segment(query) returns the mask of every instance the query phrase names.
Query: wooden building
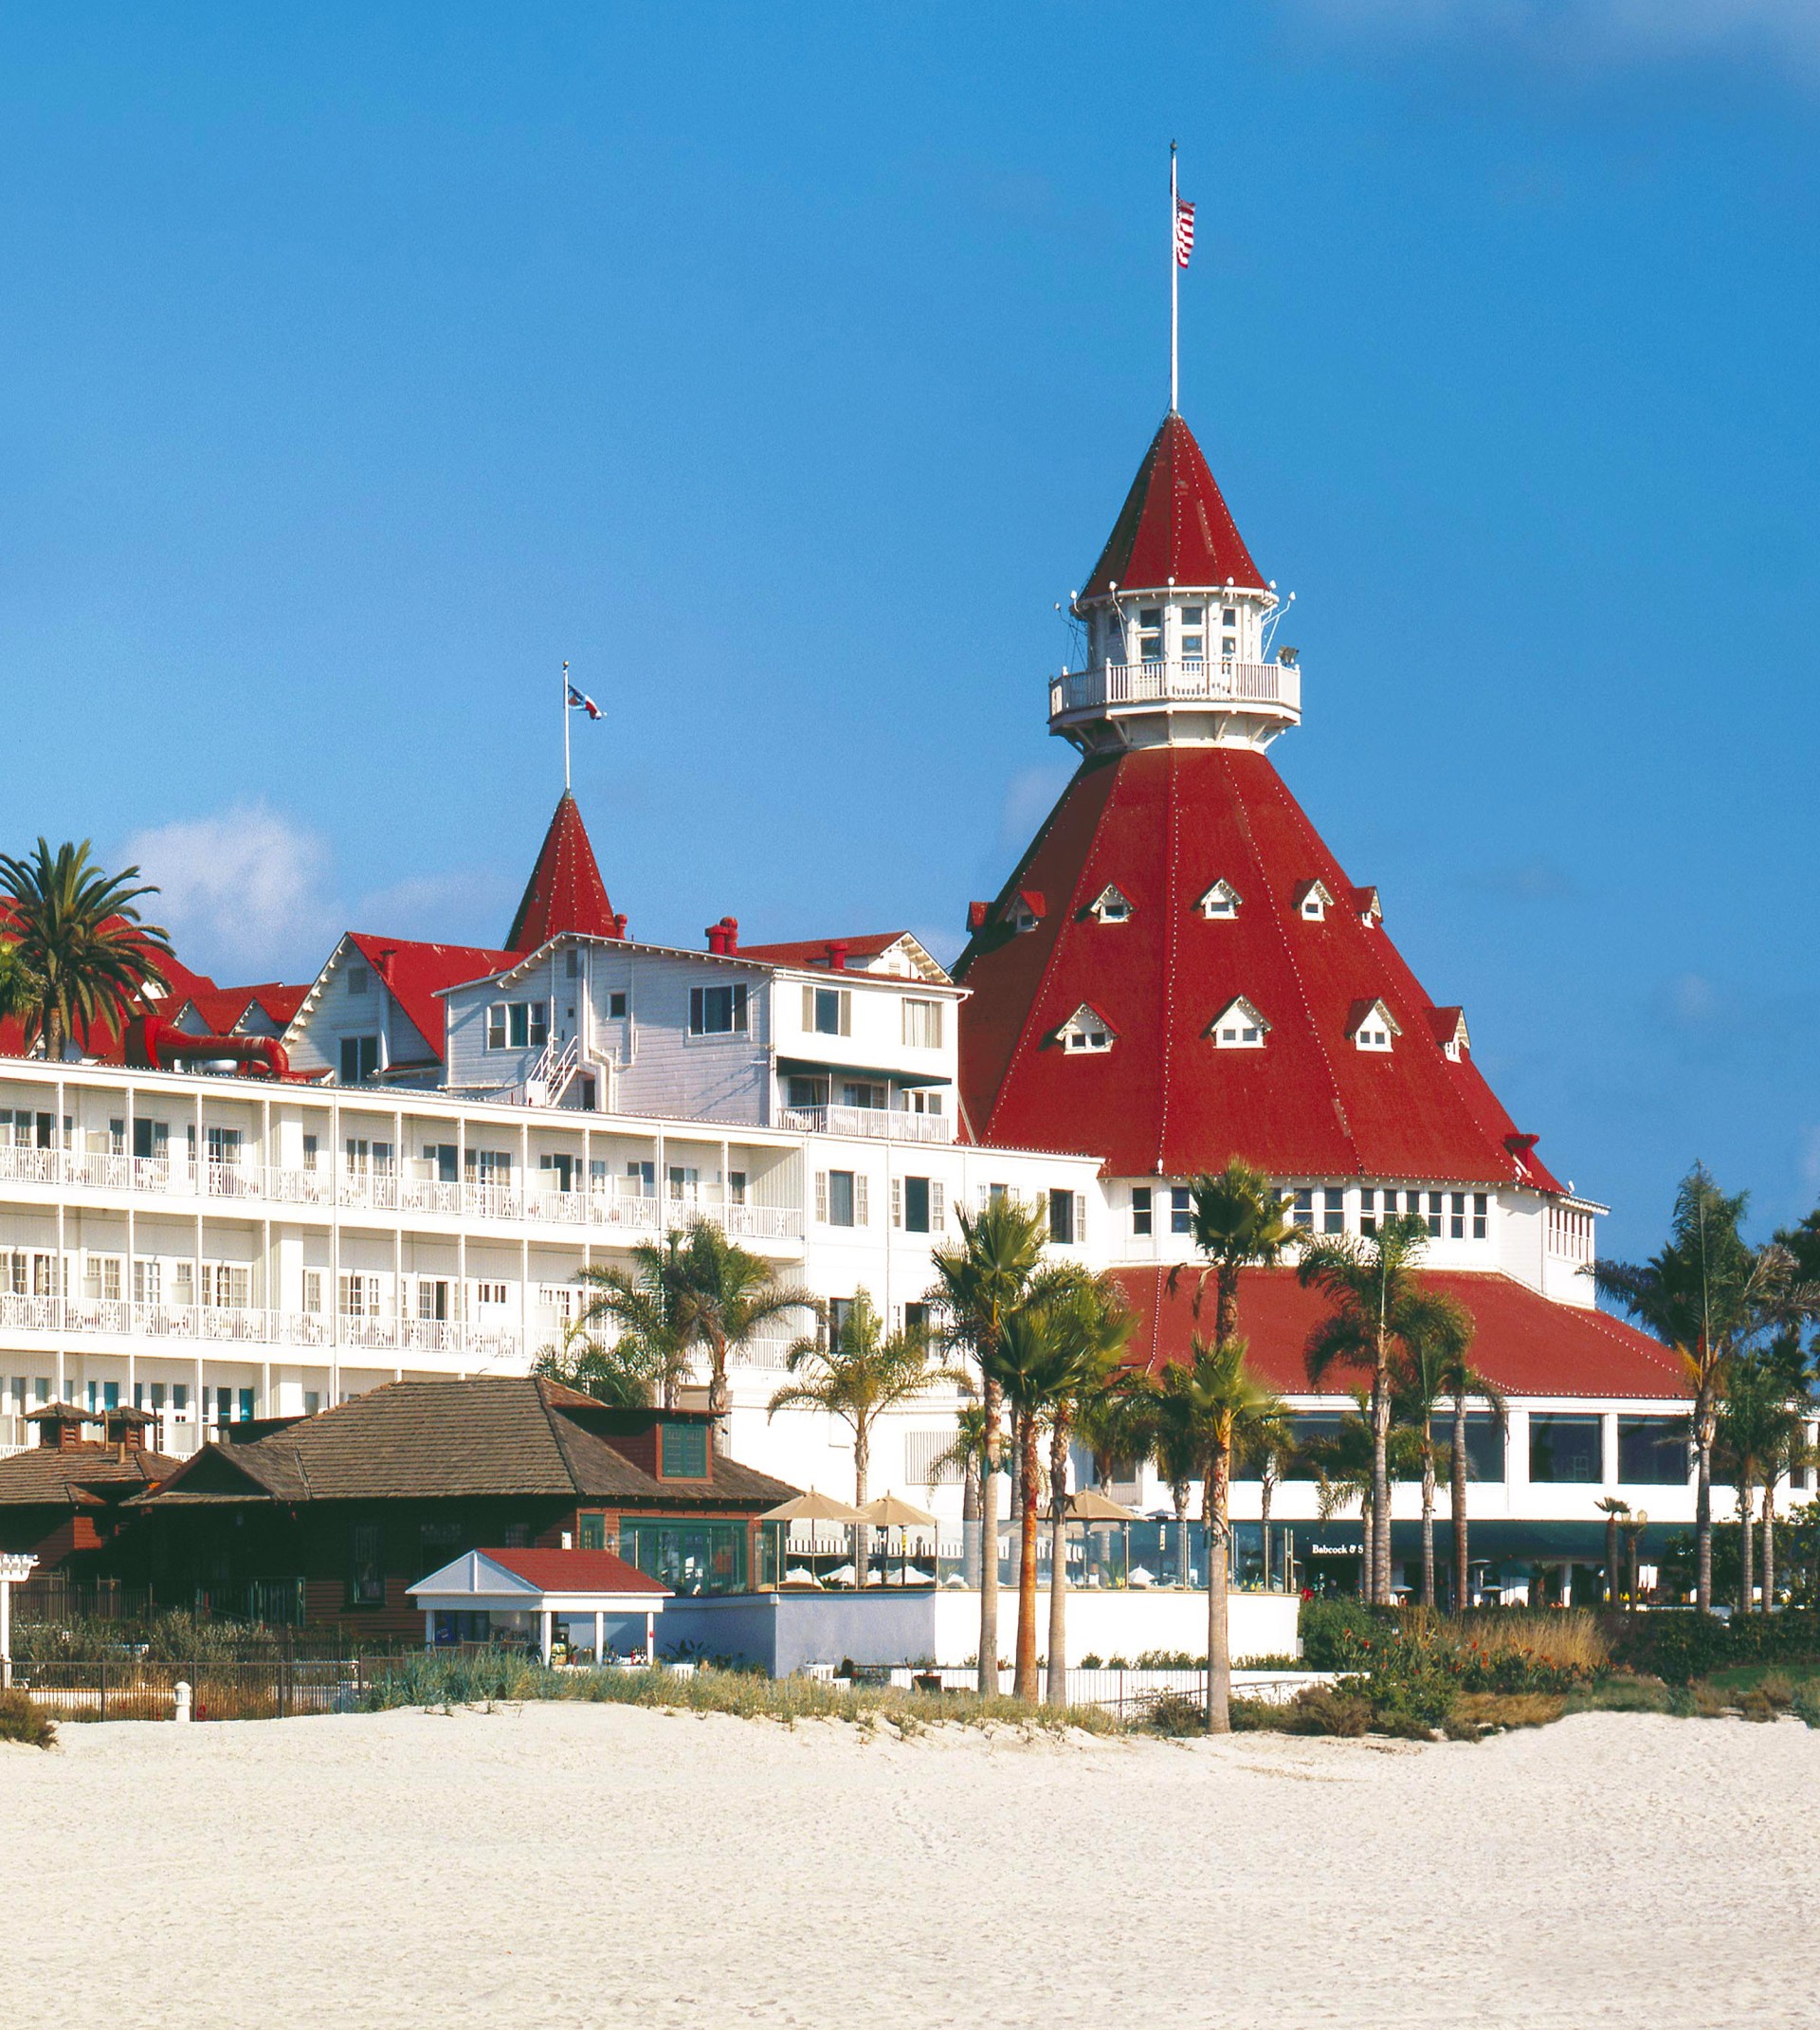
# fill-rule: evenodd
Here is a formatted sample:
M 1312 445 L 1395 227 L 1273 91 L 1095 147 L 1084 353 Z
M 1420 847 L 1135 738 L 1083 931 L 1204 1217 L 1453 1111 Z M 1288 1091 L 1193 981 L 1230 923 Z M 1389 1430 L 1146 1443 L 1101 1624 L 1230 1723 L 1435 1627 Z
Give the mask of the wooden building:
M 613 1408 L 539 1377 L 390 1383 L 317 1416 L 262 1427 L 245 1442 L 206 1447 L 132 1506 L 145 1520 L 144 1564 L 159 1600 L 283 1622 L 338 1622 L 367 1633 L 421 1634 L 422 1616 L 406 1588 L 475 1545 L 609 1548 L 679 1595 L 747 1591 L 754 1581 L 758 1515 L 796 1490 L 716 1451 L 706 1412 Z
M 150 1416 L 130 1407 L 90 1413 L 72 1403 L 58 1401 L 44 1405 L 24 1419 L 36 1433 L 37 1442 L 0 1459 L 0 1552 L 35 1554 L 37 1576 L 86 1580 L 102 1573 L 120 1577 L 132 1555 L 119 1542 L 123 1527 L 136 1520 L 129 1501 L 149 1491 L 177 1471 L 178 1462 L 145 1449 L 144 1437 Z M 99 1439 L 84 1436 L 85 1430 L 99 1426 L 104 1435 Z

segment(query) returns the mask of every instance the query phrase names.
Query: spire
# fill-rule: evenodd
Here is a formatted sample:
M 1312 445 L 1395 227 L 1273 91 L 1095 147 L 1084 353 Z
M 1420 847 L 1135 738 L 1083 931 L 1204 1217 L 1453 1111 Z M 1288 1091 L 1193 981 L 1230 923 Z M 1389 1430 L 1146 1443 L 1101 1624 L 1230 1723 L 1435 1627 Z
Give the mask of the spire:
M 1119 591 L 1162 590 L 1171 585 L 1200 588 L 1223 587 L 1229 581 L 1241 589 L 1263 593 L 1266 586 L 1243 540 L 1196 440 L 1179 412 L 1169 412 L 1148 448 L 1109 539 L 1081 597 L 1089 600 L 1107 594 L 1116 584 Z
M 532 951 L 555 936 L 568 931 L 602 937 L 624 937 L 625 918 L 613 914 L 583 820 L 572 793 L 565 789 L 553 815 L 535 866 L 504 943 L 515 954 Z

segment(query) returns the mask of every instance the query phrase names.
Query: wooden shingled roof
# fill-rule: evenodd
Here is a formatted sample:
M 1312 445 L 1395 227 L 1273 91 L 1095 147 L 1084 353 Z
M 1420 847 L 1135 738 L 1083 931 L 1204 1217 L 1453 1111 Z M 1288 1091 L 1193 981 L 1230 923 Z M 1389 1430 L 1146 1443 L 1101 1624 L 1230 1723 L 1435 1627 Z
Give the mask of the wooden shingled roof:
M 636 1465 L 590 1424 L 606 1414 L 597 1400 L 538 1377 L 392 1382 L 246 1444 L 209 1447 L 178 1471 L 152 1500 L 162 1506 L 200 1506 L 264 1497 L 288 1504 L 322 1500 L 426 1499 L 546 1495 L 645 1506 L 745 1509 L 774 1505 L 796 1490 L 720 1453 L 714 1454 L 709 1484 L 662 1482 Z

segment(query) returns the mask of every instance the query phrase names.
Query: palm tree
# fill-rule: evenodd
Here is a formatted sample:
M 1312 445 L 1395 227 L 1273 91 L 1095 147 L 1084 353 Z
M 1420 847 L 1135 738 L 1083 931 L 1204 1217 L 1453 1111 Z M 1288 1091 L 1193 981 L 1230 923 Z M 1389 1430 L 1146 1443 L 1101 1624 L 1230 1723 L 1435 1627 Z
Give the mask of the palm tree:
M 1193 1310 L 1198 1317 L 1208 1280 L 1215 1284 L 1215 1342 L 1224 1342 L 1237 1335 L 1239 1277 L 1244 1268 L 1276 1266 L 1286 1251 L 1305 1237 L 1285 1218 L 1286 1198 L 1264 1173 L 1234 1156 L 1221 1172 L 1198 1176 L 1190 1181 L 1192 1238 L 1205 1264 L 1197 1278 Z M 1183 1264 L 1172 1269 L 1168 1286 L 1174 1294 Z
M 866 1505 L 871 1438 L 880 1417 L 925 1395 L 937 1384 L 957 1379 L 952 1371 L 933 1362 L 928 1337 L 919 1329 L 887 1334 L 866 1290 L 862 1287 L 836 1332 L 801 1338 L 788 1351 L 786 1369 L 797 1379 L 773 1393 L 767 1417 L 783 1409 L 807 1409 L 835 1417 L 848 1425 L 854 1436 L 855 1507 Z M 856 1529 L 855 1581 L 864 1588 L 869 1562 L 869 1527 L 862 1523 Z
M 1774 1490 L 1791 1459 L 1805 1448 L 1805 1418 L 1791 1401 L 1795 1387 L 1784 1366 L 1775 1358 L 1745 1355 L 1734 1362 L 1716 1426 L 1716 1453 L 1732 1472 L 1737 1491 L 1740 1535 L 1739 1613 L 1748 1615 L 1753 1609 L 1756 1564 L 1754 1538 L 1754 1496 L 1758 1485 L 1764 1490 L 1764 1527 L 1774 1537 Z M 1768 1549 L 1767 1569 L 1774 1575 L 1774 1544 Z M 1766 1613 L 1772 1601 L 1767 1582 L 1763 1602 Z
M 1630 1504 L 1617 1497 L 1601 1497 L 1594 1505 L 1606 1517 L 1605 1541 L 1606 1592 L 1608 1606 L 1614 1609 L 1620 1604 L 1621 1582 L 1619 1550 L 1619 1538 L 1624 1520 L 1631 1514 Z
M 1245 1460 L 1258 1464 L 1260 1482 L 1261 1578 L 1264 1590 L 1269 1590 L 1271 1579 L 1271 1559 L 1269 1534 L 1273 1490 L 1293 1451 L 1293 1417 L 1285 1407 L 1280 1414 L 1254 1420 L 1240 1450 Z
M 1371 1502 L 1370 1599 L 1381 1605 L 1391 1601 L 1391 1500 L 1389 1451 L 1392 1416 L 1391 1365 L 1393 1348 L 1425 1312 L 1429 1299 L 1417 1281 L 1417 1265 L 1427 1240 L 1427 1222 L 1414 1214 L 1387 1216 L 1373 1236 L 1326 1235 L 1305 1239 L 1297 1273 L 1303 1286 L 1320 1289 L 1337 1308 L 1312 1334 L 1305 1353 L 1310 1380 L 1317 1383 L 1335 1362 L 1370 1369 L 1373 1465 Z
M 37 980 L 33 1006 L 27 1012 L 27 1040 L 41 1039 L 47 1061 L 62 1062 L 72 1036 L 86 1044 L 96 1022 L 120 1027 L 130 1008 L 144 1002 L 147 987 L 165 983 L 159 961 L 173 956 L 166 930 L 142 922 L 136 903 L 159 890 L 137 882 L 137 865 L 112 877 L 91 863 L 88 841 L 63 844 L 54 854 L 42 835 L 29 860 L 0 853 L 0 896 L 5 898 L 16 960 Z
M 1475 1327 L 1470 1314 L 1452 1298 L 1429 1292 L 1412 1298 L 1401 1317 L 1392 1387 L 1401 1417 L 1416 1435 L 1422 1490 L 1420 1603 L 1430 1610 L 1436 1603 L 1433 1516 L 1437 1477 L 1433 1425 L 1438 1404 L 1451 1395 L 1455 1412 L 1455 1453 L 1450 1462 L 1450 1498 L 1456 1528 L 1456 1565 L 1464 1571 L 1458 1539 L 1465 1523 L 1465 1397 L 1488 1386 L 1469 1366 L 1467 1356 Z
M 560 1343 L 541 1346 L 533 1363 L 533 1372 L 619 1408 L 647 1407 L 651 1402 L 656 1377 L 648 1362 L 646 1346 L 630 1333 L 606 1345 L 577 1321 L 563 1326 Z
M 21 957 L 17 943 L 0 939 L 0 1022 L 26 1018 L 41 1004 L 42 982 Z
M 1589 1267 L 1597 1288 L 1677 1355 L 1690 1386 L 1697 1467 L 1697 1601 L 1702 1612 L 1712 1611 L 1712 1475 L 1720 1409 L 1735 1362 L 1765 1339 L 1787 1333 L 1820 1310 L 1820 1292 L 1798 1275 L 1795 1256 L 1777 1240 L 1753 1250 L 1739 1232 L 1749 1195 L 1725 1196 L 1702 1164 L 1697 1163 L 1678 1187 L 1667 1244 L 1645 1264 L 1598 1259 Z
M 646 1375 L 664 1408 L 674 1408 L 678 1390 L 686 1378 L 696 1332 L 682 1271 L 687 1236 L 673 1230 L 661 1242 L 641 1242 L 632 1251 L 632 1268 L 595 1266 L 582 1270 L 578 1279 L 590 1291 L 576 1323 L 583 1329 L 610 1325 L 622 1362 Z
M 1258 1428 L 1284 1416 L 1284 1405 L 1249 1365 L 1243 1340 L 1228 1340 L 1210 1347 L 1194 1334 L 1189 1362 L 1170 1366 L 1158 1385 L 1158 1416 L 1192 1435 L 1202 1464 L 1204 1521 L 1208 1546 L 1208 1664 L 1205 1724 L 1210 1734 L 1229 1731 L 1230 1654 L 1228 1604 L 1229 1567 L 1229 1483 L 1233 1456 Z
M 1311 1440 L 1301 1449 L 1317 1483 L 1318 1515 L 1323 1524 L 1356 1501 L 1360 1509 L 1362 1543 L 1360 1599 L 1370 1602 L 1375 1596 L 1373 1520 L 1374 1443 L 1369 1394 L 1362 1390 L 1353 1393 L 1354 1410 L 1343 1415 L 1334 1435 Z M 1387 1456 L 1392 1477 L 1401 1479 L 1420 1470 L 1415 1434 L 1405 1424 L 1393 1423 L 1388 1438 Z
M 714 1222 L 697 1218 L 686 1231 L 680 1257 L 681 1314 L 690 1329 L 692 1340 L 706 1349 L 710 1365 L 709 1407 L 716 1419 L 717 1446 L 726 1450 L 732 1399 L 727 1371 L 731 1352 L 744 1348 L 764 1326 L 794 1310 L 822 1315 L 821 1302 L 801 1289 L 778 1286 L 772 1265 L 728 1239 Z
M 1155 1450 L 1156 1435 L 1152 1399 L 1144 1388 L 1135 1381 L 1129 1387 L 1102 1393 L 1081 1403 L 1075 1415 L 1074 1437 L 1090 1454 L 1096 1489 L 1105 1495 L 1121 1466 L 1151 1457 Z
M 978 1690 L 983 1694 L 997 1694 L 998 1594 L 996 1475 L 999 1464 L 1003 1402 L 998 1383 L 986 1370 L 988 1350 L 997 1345 L 1005 1318 L 1020 1304 L 1040 1259 L 1047 1230 L 1043 1211 L 1007 1197 L 992 1198 L 974 1216 L 959 1213 L 960 1243 L 936 1250 L 932 1261 L 937 1281 L 930 1296 L 945 1315 L 947 1343 L 972 1356 L 980 1370 L 979 1408 L 984 1445 L 980 1494 L 981 1562 Z
M 1143 1385 L 1125 1399 L 1133 1427 L 1143 1426 L 1143 1451 L 1156 1461 L 1158 1472 L 1170 1490 L 1176 1529 L 1180 1586 L 1189 1588 L 1191 1568 L 1188 1523 L 1192 1483 L 1202 1466 L 1198 1436 L 1187 1421 L 1162 1413 L 1158 1387 L 1153 1379 L 1147 1377 Z

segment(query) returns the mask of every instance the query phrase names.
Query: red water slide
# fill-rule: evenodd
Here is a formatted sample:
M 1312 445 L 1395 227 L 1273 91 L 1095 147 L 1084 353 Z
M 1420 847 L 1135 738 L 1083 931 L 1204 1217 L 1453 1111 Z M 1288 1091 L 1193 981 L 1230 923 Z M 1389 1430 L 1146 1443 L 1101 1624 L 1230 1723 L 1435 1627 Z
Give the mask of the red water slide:
M 182 1062 L 238 1061 L 239 1075 L 281 1079 L 290 1076 L 288 1055 L 276 1037 L 197 1035 L 175 1027 L 155 1015 L 148 1014 L 135 1017 L 127 1026 L 123 1050 L 128 1066 L 146 1069 L 173 1069 Z

